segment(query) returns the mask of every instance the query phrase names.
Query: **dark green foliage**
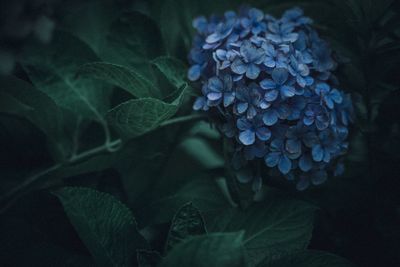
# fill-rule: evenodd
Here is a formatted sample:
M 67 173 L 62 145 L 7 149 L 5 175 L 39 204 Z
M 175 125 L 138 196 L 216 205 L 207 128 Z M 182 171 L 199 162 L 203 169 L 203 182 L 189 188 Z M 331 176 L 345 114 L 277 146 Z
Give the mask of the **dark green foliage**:
M 326 267 L 369 266 L 398 266 L 400 241 L 399 217 L 400 131 L 399 119 L 400 83 L 398 68 L 400 61 L 399 1 L 346 0 L 232 1 L 199 0 L 191 1 L 177 0 L 121 1 L 64 1 L 63 8 L 57 11 L 57 26 L 51 42 L 43 44 L 31 39 L 24 44 L 14 75 L 0 77 L 0 237 L 0 266 L 187 266 Z M 264 187 L 256 195 L 239 184 L 239 192 L 229 192 L 231 175 L 225 168 L 223 143 L 217 129 L 201 120 L 205 117 L 192 112 L 192 95 L 198 94 L 200 88 L 193 88 L 186 79 L 188 50 L 191 45 L 193 32 L 191 22 L 194 17 L 238 8 L 242 3 L 254 6 L 275 15 L 294 5 L 302 7 L 307 15 L 313 18 L 319 31 L 332 45 L 340 64 L 337 74 L 342 90 L 352 93 L 357 119 L 351 132 L 350 152 L 346 159 L 345 176 L 329 179 L 326 185 L 300 193 L 285 181 L 274 181 L 263 169 Z

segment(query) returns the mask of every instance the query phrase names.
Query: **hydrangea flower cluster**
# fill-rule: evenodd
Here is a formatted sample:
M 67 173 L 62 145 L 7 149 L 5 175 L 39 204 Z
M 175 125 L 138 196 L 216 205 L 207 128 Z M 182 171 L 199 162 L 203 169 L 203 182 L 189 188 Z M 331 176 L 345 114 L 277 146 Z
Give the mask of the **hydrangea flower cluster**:
M 201 87 L 202 95 L 197 98 L 193 106 L 195 110 L 208 111 L 226 137 L 234 141 L 234 153 L 232 159 L 232 165 L 237 171 L 260 160 L 274 172 L 296 182 L 298 190 L 304 190 L 311 184 L 318 185 L 326 180 L 329 172 L 339 176 L 343 171 L 343 164 L 339 158 L 347 151 L 348 126 L 352 121 L 353 110 L 350 95 L 346 94 L 338 89 L 338 81 L 332 73 L 338 65 L 329 46 L 312 27 L 312 20 L 304 16 L 301 8 L 294 8 L 286 11 L 280 19 L 267 15 L 255 8 L 240 10 L 238 14 L 232 11 L 226 12 L 223 16 L 199 17 L 192 22 L 197 31 L 189 57 L 191 66 L 187 77 Z M 259 174 L 253 172 L 251 176 L 238 176 L 239 182 L 253 182 L 254 191 L 261 187 L 261 179 Z

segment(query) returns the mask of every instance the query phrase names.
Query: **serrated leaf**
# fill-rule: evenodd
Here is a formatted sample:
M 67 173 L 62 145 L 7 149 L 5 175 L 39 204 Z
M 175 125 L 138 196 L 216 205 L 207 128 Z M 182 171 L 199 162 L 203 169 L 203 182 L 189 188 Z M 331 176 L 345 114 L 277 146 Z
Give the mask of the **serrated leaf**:
M 247 250 L 250 266 L 254 266 L 260 263 L 266 258 L 278 258 L 283 255 L 305 249 L 308 245 L 312 234 L 314 213 L 315 208 L 309 204 L 286 197 L 277 192 L 271 190 L 266 192 L 270 196 L 261 203 L 255 203 L 245 210 L 236 209 L 232 208 L 220 214 L 206 226 L 210 232 L 225 232 L 245 230 L 244 242 L 244 246 Z
M 180 60 L 176 59 L 177 58 L 162 56 L 164 57 L 159 57 L 153 60 L 152 63 L 162 72 L 169 82 L 177 88 L 179 88 L 186 84 L 186 68 L 184 64 Z
M 197 235 L 206 234 L 205 224 L 201 214 L 199 210 L 190 202 L 181 207 L 174 217 L 171 224 L 167 240 L 166 246 L 166 250 L 169 250 L 186 238 Z
M 137 259 L 139 267 L 156 267 L 162 261 L 162 257 L 161 256 L 157 251 L 139 250 L 137 252 Z
M 120 65 L 104 62 L 95 62 L 82 65 L 77 74 L 85 77 L 97 79 L 102 80 L 119 87 L 125 90 L 134 96 L 138 98 L 147 97 L 155 97 L 158 95 L 157 90 L 154 84 L 145 78 L 145 77 L 134 70 Z
M 100 266 L 131 266 L 135 257 L 136 249 L 147 248 L 147 243 L 137 230 L 135 220 L 130 210 L 124 205 L 111 195 L 87 188 L 79 188 L 67 187 L 53 193 L 60 199 L 67 215 L 78 234 L 89 250 L 97 264 Z
M 171 117 L 177 112 L 185 94 L 185 88 L 179 89 L 179 94 L 175 100 L 170 103 L 165 102 L 161 100 L 153 98 L 132 99 L 121 104 L 112 109 L 108 113 L 108 119 L 111 125 L 113 125 L 123 138 L 133 138 L 144 134 L 155 129 L 163 122 Z
M 190 266 L 203 267 L 241 267 L 246 266 L 244 260 L 244 249 L 242 244 L 244 232 L 236 232 L 234 233 L 216 233 L 188 238 L 173 248 L 167 256 L 163 260 L 160 265 L 162 267 Z
M 269 260 L 257 266 L 258 267 L 326 267 L 355 267 L 352 263 L 345 259 L 336 255 L 326 252 L 321 251 L 307 250 L 290 255 L 278 260 Z
M 76 72 L 80 66 L 88 62 L 99 61 L 98 57 L 94 53 L 87 45 L 80 40 L 69 33 L 59 31 L 54 34 L 53 41 L 48 45 L 31 45 L 26 48 L 22 63 L 30 78 L 36 87 L 50 97 L 59 106 L 69 110 L 77 115 L 96 120 L 101 121 L 109 106 L 108 99 L 110 91 L 104 84 L 93 80 L 76 77 Z

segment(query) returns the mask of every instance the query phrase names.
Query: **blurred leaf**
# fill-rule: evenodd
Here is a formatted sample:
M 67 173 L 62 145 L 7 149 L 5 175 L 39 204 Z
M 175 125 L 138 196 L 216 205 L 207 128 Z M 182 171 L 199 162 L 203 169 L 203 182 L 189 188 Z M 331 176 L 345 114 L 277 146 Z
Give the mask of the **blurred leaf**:
M 160 266 L 165 267 L 187 266 L 206 267 L 240 267 L 245 266 L 244 261 L 244 249 L 242 244 L 244 233 L 242 232 L 237 232 L 235 233 L 216 233 L 188 238 L 179 244 L 175 246 L 163 260 Z
M 154 190 L 155 196 L 150 196 L 154 199 L 137 210 L 137 218 L 140 226 L 149 225 L 153 225 L 163 223 L 170 221 L 176 212 L 186 203 L 191 202 L 198 208 L 202 215 L 211 214 L 219 214 L 224 210 L 230 207 L 228 202 L 220 191 L 215 181 L 204 177 L 200 179 L 193 180 L 182 186 L 173 195 L 163 196 L 159 196 L 159 190 Z
M 56 103 L 61 107 L 65 108 L 73 112 L 77 115 L 101 121 L 104 113 L 108 110 L 108 102 L 109 90 L 102 84 L 95 81 L 76 77 L 76 72 L 79 66 L 86 63 L 99 60 L 92 50 L 84 43 L 77 38 L 65 32 L 55 32 L 52 43 L 46 46 L 40 45 L 32 45 L 27 48 L 23 60 L 23 65 L 27 72 L 30 78 L 37 88 L 47 94 Z
M 126 66 L 134 69 L 139 72 L 150 80 L 156 80 L 149 61 L 164 54 L 164 47 L 160 31 L 156 23 L 149 17 L 139 12 L 133 11 L 122 15 L 113 22 L 110 27 L 100 56 L 106 61 Z
M 327 252 L 319 251 L 308 250 L 297 253 L 293 254 L 278 260 L 268 260 L 256 266 L 260 267 L 326 267 L 354 267 L 354 265 L 347 260 L 336 255 Z
M 54 193 L 60 200 L 64 207 L 65 211 L 78 234 L 89 250 L 99 266 L 131 266 L 135 256 L 136 249 L 147 247 L 147 243 L 137 230 L 135 220 L 130 210 L 120 202 L 112 196 L 92 189 L 84 188 L 80 188 L 66 187 Z
M 111 125 L 113 125 L 123 138 L 133 138 L 144 134 L 155 129 L 164 121 L 170 118 L 177 112 L 182 101 L 185 95 L 186 86 L 179 89 L 179 94 L 176 99 L 169 103 L 153 98 L 149 98 L 133 99 L 125 102 L 115 107 L 108 112 L 108 118 Z
M 164 57 L 159 57 L 153 60 L 152 63 L 163 73 L 170 83 L 176 87 L 177 88 L 181 88 L 186 82 L 186 68 L 184 64 L 179 60 L 175 58 L 171 57 L 167 57 L 163 56 Z
M 83 65 L 78 72 L 78 74 L 87 77 L 103 80 L 109 83 L 119 87 L 125 90 L 134 96 L 138 98 L 147 97 L 155 97 L 158 95 L 157 90 L 154 84 L 148 80 L 143 76 L 134 70 L 120 65 L 104 62 L 96 62 Z
M 204 221 L 198 209 L 194 207 L 192 203 L 188 203 L 181 207 L 180 209 L 175 215 L 172 221 L 170 229 L 167 240 L 166 250 L 170 250 L 179 243 L 186 238 L 197 235 L 206 234 L 206 231 Z
M 278 258 L 283 255 L 304 249 L 308 246 L 312 233 L 315 208 L 309 204 L 286 197 L 279 193 L 272 190 L 268 190 L 266 199 L 259 203 L 255 203 L 245 210 L 231 208 L 226 210 L 207 224 L 207 227 L 210 232 L 228 232 L 244 230 L 245 232 L 243 244 L 246 249 L 251 266 L 257 265 L 266 258 Z
M 162 258 L 160 254 L 156 251 L 138 250 L 137 253 L 137 258 L 139 266 L 140 267 L 156 267 L 162 260 Z
M 11 77 L 0 77 L 0 94 L 4 94 L 0 98 L 0 111 L 3 112 L 23 117 L 27 119 L 46 134 L 50 144 L 54 151 L 62 157 L 67 154 L 66 147 L 63 146 L 60 140 L 64 138 L 63 127 L 62 125 L 63 121 L 62 113 L 54 102 L 47 95 L 36 89 L 30 84 L 17 78 L 9 76 Z

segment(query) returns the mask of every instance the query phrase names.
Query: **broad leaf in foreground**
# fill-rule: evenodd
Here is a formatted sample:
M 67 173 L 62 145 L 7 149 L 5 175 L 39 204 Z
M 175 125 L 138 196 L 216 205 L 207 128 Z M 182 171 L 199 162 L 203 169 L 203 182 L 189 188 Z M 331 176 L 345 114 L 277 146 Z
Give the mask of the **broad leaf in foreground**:
M 235 232 L 233 233 L 216 233 L 188 238 L 173 248 L 163 260 L 160 266 L 165 267 L 187 266 L 206 267 L 240 267 L 245 266 L 245 252 L 242 244 L 244 232 Z
M 115 107 L 108 112 L 108 119 L 111 125 L 113 125 L 123 138 L 133 138 L 144 134 L 157 128 L 160 124 L 174 115 L 178 111 L 179 107 L 185 96 L 186 87 L 183 87 L 178 90 L 179 95 L 171 102 L 165 102 L 161 100 L 153 98 L 149 98 L 133 99 L 125 102 Z
M 225 232 L 245 230 L 244 245 L 248 253 L 251 266 L 256 265 L 261 262 L 266 258 L 278 258 L 284 255 L 305 249 L 308 245 L 312 233 L 314 213 L 315 208 L 307 203 L 289 198 L 271 190 L 265 193 L 270 196 L 261 203 L 255 203 L 245 210 L 236 209 L 232 208 L 227 210 L 215 218 L 207 225 L 207 229 L 211 232 Z
M 26 49 L 22 63 L 30 78 L 36 87 L 50 97 L 59 106 L 69 110 L 77 115 L 101 121 L 103 120 L 103 116 L 109 107 L 108 98 L 110 92 L 106 85 L 90 79 L 80 78 L 76 76 L 76 72 L 80 66 L 88 62 L 99 61 L 98 57 L 94 53 L 86 44 L 69 33 L 59 31 L 55 33 L 53 41 L 48 46 L 40 45 L 31 45 Z
M 181 61 L 177 59 L 172 57 L 162 56 L 152 60 L 152 62 L 157 68 L 168 80 L 168 81 L 177 88 L 179 88 L 186 84 L 186 73 L 187 73 L 185 65 Z
M 79 70 L 78 74 L 85 77 L 97 79 L 102 80 L 119 87 L 125 90 L 131 94 L 135 97 L 139 98 L 144 97 L 157 97 L 158 95 L 157 90 L 154 84 L 141 74 L 130 68 L 120 65 L 111 63 L 103 62 L 94 62 L 83 65 Z
M 136 256 L 136 250 L 142 248 L 147 248 L 147 243 L 137 230 L 135 220 L 130 210 L 124 205 L 111 195 L 86 188 L 79 188 L 67 187 L 53 193 L 60 199 L 67 215 L 78 234 L 91 253 L 94 259 L 99 266 L 131 266 Z

